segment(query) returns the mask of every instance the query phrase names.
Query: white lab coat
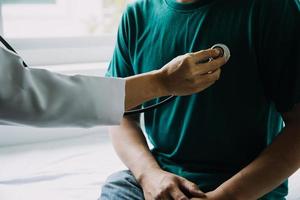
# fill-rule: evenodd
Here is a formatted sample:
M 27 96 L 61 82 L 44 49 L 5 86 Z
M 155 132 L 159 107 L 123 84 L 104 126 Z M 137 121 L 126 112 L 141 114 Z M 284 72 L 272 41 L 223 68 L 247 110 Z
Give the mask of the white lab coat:
M 23 67 L 21 58 L 16 54 L 2 47 L 0 49 L 0 124 L 19 124 L 43 127 L 60 126 L 80 126 L 87 127 L 99 125 L 115 125 L 119 124 L 124 112 L 125 90 L 125 80 L 121 79 L 81 76 L 82 75 L 68 76 L 50 72 L 42 69 L 32 69 Z

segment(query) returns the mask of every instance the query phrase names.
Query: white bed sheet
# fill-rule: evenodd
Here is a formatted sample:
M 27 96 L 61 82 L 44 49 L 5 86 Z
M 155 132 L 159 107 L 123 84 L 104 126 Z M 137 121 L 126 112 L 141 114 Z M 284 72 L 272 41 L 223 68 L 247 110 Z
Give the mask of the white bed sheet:
M 0 200 L 57 200 L 97 200 L 101 189 L 101 186 L 108 175 L 117 170 L 125 169 L 124 165 L 120 162 L 113 150 L 105 133 L 99 134 L 91 134 L 71 139 L 26 145 L 21 145 L 12 147 L 0 148 Z M 291 193 L 289 197 L 290 200 L 300 200 L 300 172 L 299 172 L 291 178 Z
M 125 168 L 115 154 L 105 135 L 101 134 L 93 134 L 71 139 L 11 147 L 0 148 L 0 200 L 54 200 L 94 200 L 98 198 L 103 182 L 110 173 Z

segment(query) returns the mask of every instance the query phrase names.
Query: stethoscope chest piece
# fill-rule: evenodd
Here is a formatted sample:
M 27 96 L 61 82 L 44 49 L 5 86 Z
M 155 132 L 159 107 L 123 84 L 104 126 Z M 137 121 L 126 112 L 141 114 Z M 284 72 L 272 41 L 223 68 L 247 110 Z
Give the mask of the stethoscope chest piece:
M 226 60 L 226 62 L 228 61 L 231 55 L 231 53 L 229 49 L 226 45 L 222 44 L 216 44 L 212 46 L 211 49 L 219 49 L 221 51 L 220 56 L 221 57 L 223 57 L 224 56 Z

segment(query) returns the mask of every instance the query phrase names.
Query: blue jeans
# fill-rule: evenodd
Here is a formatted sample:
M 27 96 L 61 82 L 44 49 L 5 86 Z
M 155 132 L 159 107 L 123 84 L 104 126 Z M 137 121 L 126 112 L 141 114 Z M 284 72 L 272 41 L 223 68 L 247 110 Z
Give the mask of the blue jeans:
M 144 200 L 143 190 L 142 189 L 131 172 L 128 170 L 124 170 L 126 171 L 121 171 L 113 174 L 109 176 L 104 185 L 102 188 L 101 197 L 97 200 Z M 276 193 L 275 196 L 266 195 L 265 197 L 258 199 L 261 200 L 285 200 L 285 198 L 281 197 L 281 195 Z M 277 194 L 277 197 L 275 197 L 276 195 Z
M 102 188 L 101 195 L 99 199 L 100 200 L 144 200 L 143 190 L 142 189 L 131 172 L 128 170 L 124 170 L 126 171 L 121 171 L 113 174 L 109 176 L 104 185 Z

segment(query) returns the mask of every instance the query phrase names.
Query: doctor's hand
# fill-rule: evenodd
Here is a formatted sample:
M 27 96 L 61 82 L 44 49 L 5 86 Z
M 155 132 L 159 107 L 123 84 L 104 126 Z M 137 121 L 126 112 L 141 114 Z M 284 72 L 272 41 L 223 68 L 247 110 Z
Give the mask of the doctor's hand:
M 172 95 L 181 96 L 189 95 L 200 92 L 211 86 L 220 78 L 221 72 L 221 68 L 226 62 L 225 56 L 220 57 L 221 52 L 217 49 L 206 50 L 187 54 L 177 57 L 160 69 L 126 78 L 126 90 L 125 109 L 128 110 L 146 101 L 159 97 Z M 211 60 L 210 63 L 206 61 Z
M 139 182 L 141 184 L 144 194 L 146 200 L 188 200 L 192 197 L 204 198 L 205 194 L 199 189 L 197 185 L 183 178 L 168 172 L 164 171 L 160 169 L 156 169 L 148 171 L 143 175 Z
M 210 49 L 193 53 L 189 53 L 181 56 L 179 56 L 174 59 L 159 70 L 160 74 L 160 78 L 164 90 L 167 95 L 171 95 L 182 96 L 189 95 L 200 92 L 204 90 L 212 85 L 220 78 L 221 72 L 221 68 L 226 62 L 225 56 L 220 57 L 221 52 L 217 49 Z M 210 58 L 214 58 L 209 62 L 207 62 Z

